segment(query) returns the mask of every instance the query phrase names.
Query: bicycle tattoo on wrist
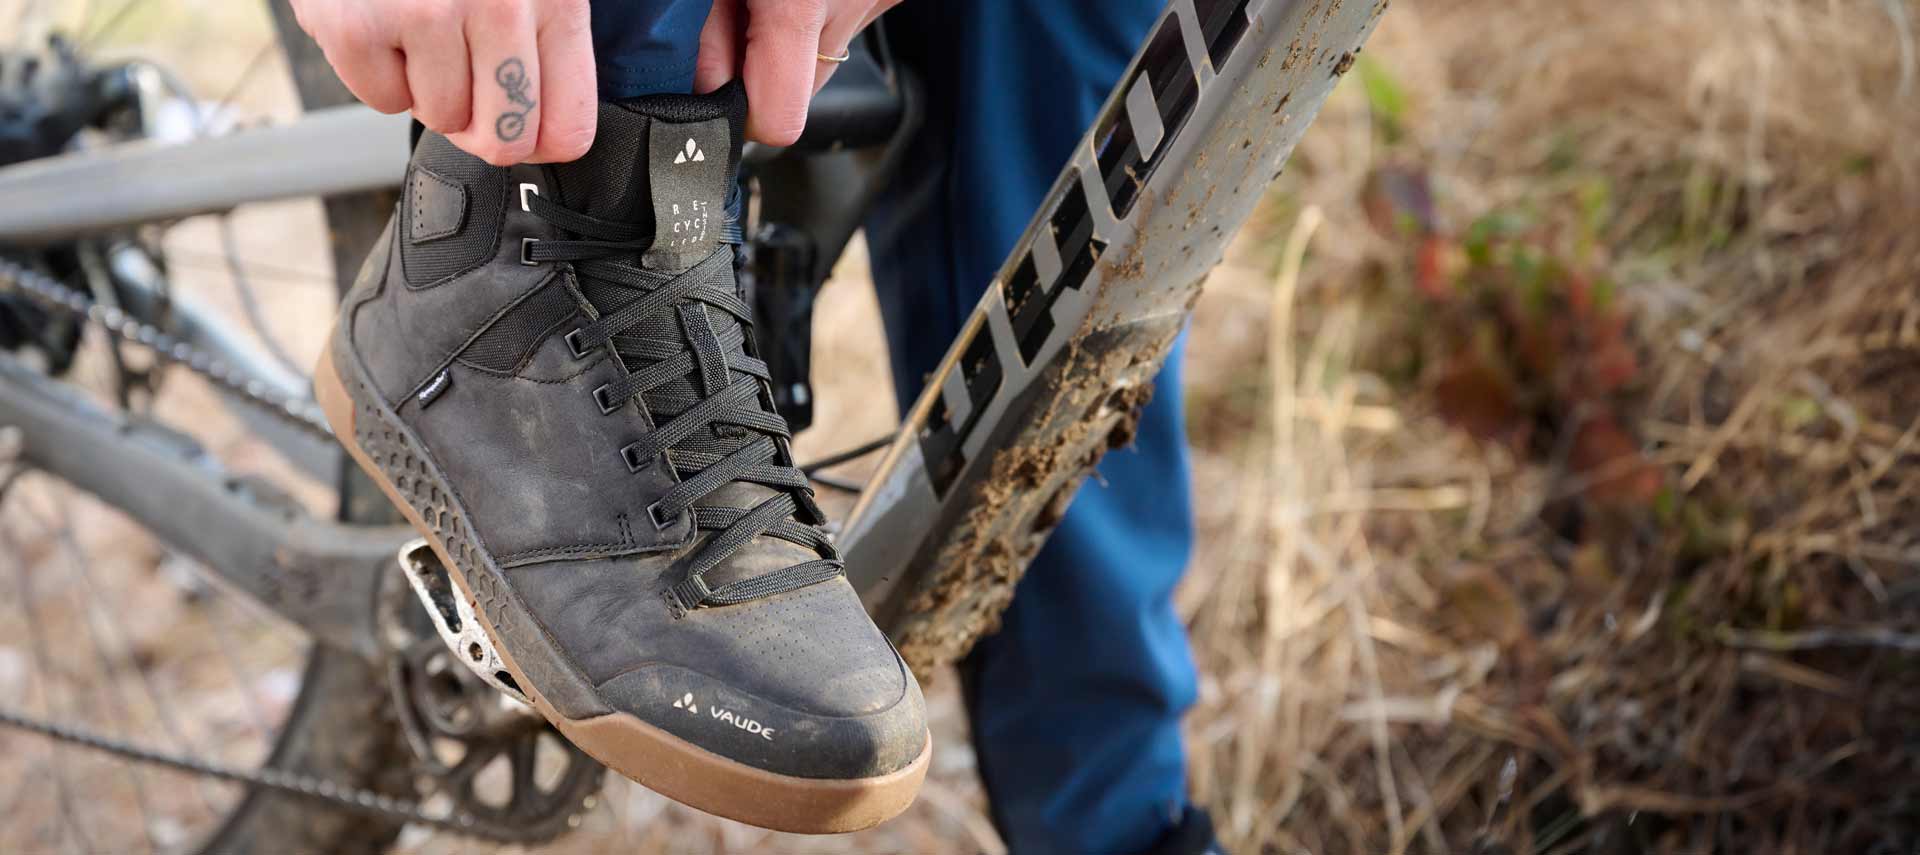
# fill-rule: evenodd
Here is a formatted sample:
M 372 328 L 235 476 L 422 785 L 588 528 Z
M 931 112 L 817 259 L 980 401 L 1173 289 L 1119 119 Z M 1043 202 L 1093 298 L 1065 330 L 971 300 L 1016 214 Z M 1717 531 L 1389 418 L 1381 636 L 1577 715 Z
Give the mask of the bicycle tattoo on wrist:
M 510 104 L 517 108 L 511 107 L 496 118 L 496 135 L 502 142 L 510 142 L 519 138 L 524 132 L 528 115 L 537 103 L 528 96 L 529 82 L 523 62 L 517 57 L 510 57 L 502 62 L 496 69 L 495 75 L 496 83 L 502 87 Z

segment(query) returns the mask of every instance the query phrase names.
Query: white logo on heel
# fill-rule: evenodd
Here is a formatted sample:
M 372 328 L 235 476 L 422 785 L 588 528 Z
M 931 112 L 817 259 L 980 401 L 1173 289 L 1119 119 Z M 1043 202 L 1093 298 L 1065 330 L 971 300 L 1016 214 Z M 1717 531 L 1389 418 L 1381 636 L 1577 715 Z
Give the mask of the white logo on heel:
M 706 159 L 704 151 L 700 149 L 693 138 L 688 138 L 682 151 L 677 154 L 674 160 L 674 164 L 683 164 L 689 162 L 702 162 Z

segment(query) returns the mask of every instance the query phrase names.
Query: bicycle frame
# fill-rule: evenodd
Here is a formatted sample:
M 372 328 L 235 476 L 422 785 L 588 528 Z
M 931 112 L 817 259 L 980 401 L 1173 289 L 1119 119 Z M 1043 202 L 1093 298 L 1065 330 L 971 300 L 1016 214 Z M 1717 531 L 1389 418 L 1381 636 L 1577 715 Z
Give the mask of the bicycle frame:
M 137 520 L 165 541 L 195 558 L 225 583 L 324 642 L 374 659 L 379 655 L 374 622 L 381 580 L 390 574 L 399 546 L 415 535 L 404 527 L 349 527 L 314 518 L 294 506 L 228 475 L 190 439 L 149 422 L 128 419 L 103 409 L 74 390 L 27 367 L 11 356 L 0 355 L 0 423 L 20 429 L 25 461 L 95 495 Z
M 864 493 L 842 537 L 852 578 L 876 617 L 917 665 L 958 657 L 998 611 L 992 597 L 970 597 L 987 570 L 1003 581 L 1018 574 L 1101 451 L 1125 439 L 1131 416 L 1213 267 L 1386 7 L 1383 0 L 1172 0 L 953 347 Z M 0 422 L 21 428 L 26 460 L 104 498 L 262 604 L 328 643 L 373 655 L 372 605 L 406 531 L 323 522 L 239 486 L 176 435 L 108 413 L 0 355 Z M 344 193 L 398 184 L 406 165 L 406 119 L 346 106 L 315 112 L 294 123 L 180 145 L 133 144 L 0 168 L 0 245 L 32 245 L 280 198 Z M 233 364 L 269 378 L 268 361 L 242 345 L 201 336 Z M 221 325 L 190 318 L 183 336 Z
M 1130 443 L 1135 419 L 1204 282 L 1386 9 L 1386 0 L 1172 0 L 913 408 L 846 526 L 842 540 L 851 578 L 874 616 L 917 670 L 956 659 L 994 626 L 1019 577 L 1103 452 Z
M 399 185 L 407 165 L 410 119 L 404 115 L 382 115 L 362 105 L 314 111 L 289 124 L 245 130 L 182 144 L 139 142 L 20 163 L 0 169 L 0 245 L 31 245 L 75 239 L 117 228 L 227 210 L 246 204 L 290 198 L 336 195 Z

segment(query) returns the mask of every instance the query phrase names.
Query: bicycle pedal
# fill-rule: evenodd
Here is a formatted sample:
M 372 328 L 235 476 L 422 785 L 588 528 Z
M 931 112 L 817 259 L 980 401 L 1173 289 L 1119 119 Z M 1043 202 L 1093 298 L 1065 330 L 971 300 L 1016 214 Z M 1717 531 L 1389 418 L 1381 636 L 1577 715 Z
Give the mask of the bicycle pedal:
M 495 648 L 492 641 L 475 616 L 471 605 L 454 584 L 444 565 L 425 539 L 416 538 L 403 545 L 399 552 L 399 564 L 442 640 L 456 659 L 486 683 L 514 700 L 531 707 L 530 701 L 518 687 Z

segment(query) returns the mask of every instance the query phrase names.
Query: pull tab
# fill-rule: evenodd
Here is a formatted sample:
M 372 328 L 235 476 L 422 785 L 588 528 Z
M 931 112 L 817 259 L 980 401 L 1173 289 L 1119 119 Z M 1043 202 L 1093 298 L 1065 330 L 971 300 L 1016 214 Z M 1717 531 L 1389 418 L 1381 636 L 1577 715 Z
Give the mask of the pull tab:
M 678 271 L 696 265 L 713 251 L 722 236 L 731 147 L 729 122 L 724 118 L 688 123 L 673 123 L 656 119 L 650 122 L 648 166 L 655 225 L 654 242 L 643 258 L 643 264 L 649 268 Z
M 415 396 L 423 410 L 445 392 L 451 385 L 451 378 L 449 370 L 443 370 Z

